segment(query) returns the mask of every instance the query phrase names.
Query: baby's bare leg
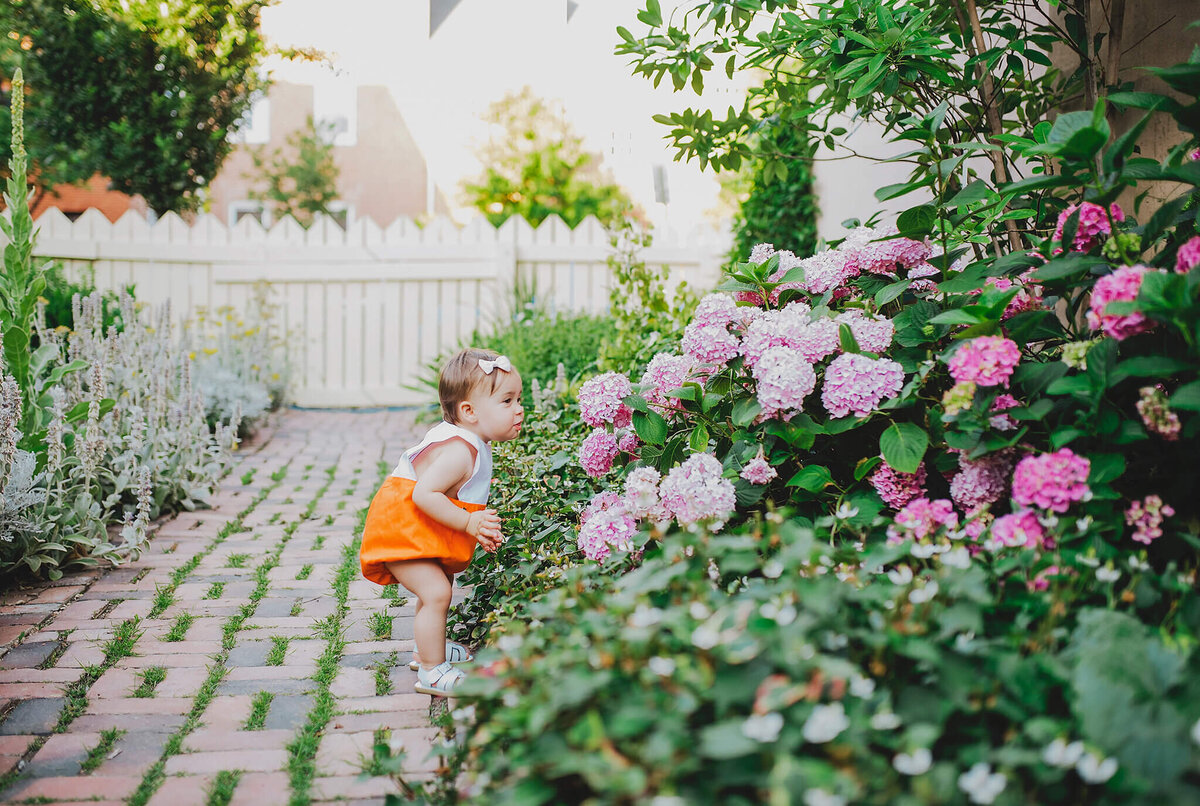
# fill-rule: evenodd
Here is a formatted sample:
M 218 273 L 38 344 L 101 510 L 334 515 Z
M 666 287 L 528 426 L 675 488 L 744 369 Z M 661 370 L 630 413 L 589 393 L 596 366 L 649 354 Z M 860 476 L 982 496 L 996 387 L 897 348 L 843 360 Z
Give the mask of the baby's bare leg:
M 398 581 L 418 598 L 417 612 L 414 618 L 413 629 L 419 659 L 423 668 L 430 669 L 445 662 L 446 618 L 450 604 L 452 587 L 441 565 L 434 560 L 415 560 L 387 564 L 388 569 Z

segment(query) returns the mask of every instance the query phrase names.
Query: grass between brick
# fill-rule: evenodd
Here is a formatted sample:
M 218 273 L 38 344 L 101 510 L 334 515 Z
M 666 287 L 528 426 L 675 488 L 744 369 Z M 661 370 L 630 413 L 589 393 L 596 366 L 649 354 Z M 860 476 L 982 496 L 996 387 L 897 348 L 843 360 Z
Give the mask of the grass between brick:
M 222 648 L 210 664 L 208 675 L 196 696 L 183 724 L 167 742 L 159 759 L 144 775 L 138 787 L 127 802 L 127 806 L 145 806 L 165 779 L 165 768 L 168 760 L 181 752 L 184 740 L 200 725 L 203 716 L 227 670 L 225 665 L 239 632 L 243 629 L 247 620 L 252 617 L 259 603 L 269 590 L 269 574 L 278 564 L 283 551 L 295 532 L 314 510 L 329 485 L 326 484 L 316 492 L 305 512 L 285 527 L 279 540 L 255 570 L 254 576 L 256 583 L 245 604 L 222 625 Z M 277 486 L 285 476 L 273 473 L 272 477 Z M 262 716 L 265 720 L 265 709 Z

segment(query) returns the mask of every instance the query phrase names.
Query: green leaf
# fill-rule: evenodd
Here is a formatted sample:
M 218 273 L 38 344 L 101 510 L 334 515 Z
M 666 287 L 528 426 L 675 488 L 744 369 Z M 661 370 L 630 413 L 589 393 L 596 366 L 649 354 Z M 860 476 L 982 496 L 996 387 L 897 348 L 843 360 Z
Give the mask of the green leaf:
M 1090 464 L 1090 470 L 1087 482 L 1092 485 L 1107 483 L 1119 478 L 1124 472 L 1126 467 L 1126 460 L 1122 454 L 1094 453 L 1088 456 Z
M 928 434 L 918 426 L 910 423 L 894 423 L 880 435 L 880 447 L 883 458 L 892 468 L 905 473 L 916 473 L 926 452 L 929 441 Z
M 621 402 L 635 411 L 646 412 L 650 411 L 649 405 L 646 399 L 640 395 L 635 394 L 624 397 Z
M 1102 265 L 1106 262 L 1100 258 L 1076 253 L 1072 253 L 1052 260 L 1034 272 L 1033 279 L 1045 282 L 1055 280 L 1079 276 L 1096 266 Z
M 1194 381 L 1179 388 L 1170 397 L 1170 406 L 1177 409 L 1195 411 L 1200 411 L 1200 381 Z
M 636 433 L 643 442 L 649 445 L 661 445 L 665 440 L 669 430 L 665 419 L 655 411 L 645 412 L 634 411 L 633 416 L 633 423 Z
M 734 403 L 732 414 L 732 419 L 734 424 L 739 427 L 745 427 L 751 424 L 762 412 L 762 408 L 756 398 L 743 398 Z
M 963 188 L 944 204 L 949 209 L 955 209 L 975 203 L 996 195 L 985 180 L 979 179 L 973 181 Z
M 692 431 L 689 437 L 689 447 L 695 453 L 703 453 L 707 451 L 709 438 L 709 433 L 707 427 L 702 423 L 698 423 Z
M 859 461 L 854 470 L 854 477 L 855 481 L 860 481 L 870 473 L 882 462 L 881 458 L 877 456 L 867 457 Z
M 922 205 L 905 211 L 897 218 L 897 227 L 899 234 L 909 238 L 920 239 L 930 234 L 937 222 L 938 218 L 936 208 L 931 205 Z
M 832 475 L 829 469 L 820 465 L 810 465 L 801 469 L 788 481 L 786 486 L 798 488 L 815 493 L 823 489 L 832 482 Z
M 1111 381 L 1114 384 L 1129 377 L 1155 377 L 1166 378 L 1188 369 L 1192 366 L 1189 362 L 1161 355 L 1133 357 L 1120 362 L 1115 369 L 1114 376 Z
M 912 279 L 903 279 L 885 286 L 874 294 L 874 300 L 877 306 L 881 306 L 896 299 L 904 293 L 912 283 Z
M 839 336 L 841 348 L 844 352 L 854 354 L 861 353 L 861 349 L 856 340 L 850 327 L 846 323 L 839 324 Z

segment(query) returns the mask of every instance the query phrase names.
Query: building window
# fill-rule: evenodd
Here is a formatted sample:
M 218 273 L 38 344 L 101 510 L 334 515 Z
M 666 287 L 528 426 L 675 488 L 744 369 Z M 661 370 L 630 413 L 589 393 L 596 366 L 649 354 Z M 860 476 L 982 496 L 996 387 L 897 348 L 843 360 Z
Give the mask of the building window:
M 313 88 L 313 118 L 319 129 L 326 126 L 330 131 L 332 138 L 331 143 L 335 146 L 355 146 L 357 141 L 357 85 L 351 80 L 332 78 L 325 78 L 314 83 Z
M 254 102 L 240 120 L 237 130 L 230 135 L 230 142 L 241 144 L 267 144 L 270 140 L 270 102 L 267 96 L 263 95 Z
M 264 228 L 270 225 L 270 216 L 263 202 L 257 201 L 243 200 L 230 203 L 228 214 L 230 228 L 236 226 L 240 220 L 246 217 L 255 218 Z

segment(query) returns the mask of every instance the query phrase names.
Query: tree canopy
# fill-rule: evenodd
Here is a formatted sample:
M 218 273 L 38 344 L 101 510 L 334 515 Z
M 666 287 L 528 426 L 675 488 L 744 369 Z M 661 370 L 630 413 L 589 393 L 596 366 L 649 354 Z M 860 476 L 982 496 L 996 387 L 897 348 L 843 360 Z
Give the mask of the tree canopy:
M 42 186 L 86 180 L 97 174 L 110 178 L 113 189 L 143 197 L 154 211 L 193 209 L 198 202 L 196 193 L 214 177 L 230 150 L 229 137 L 262 87 L 259 68 L 267 51 L 259 32 L 259 14 L 272 0 L 8 0 L 0 9 L 0 75 L 9 76 L 20 66 L 26 75 L 28 144 L 35 180 Z M 7 146 L 0 146 L 0 159 L 8 159 Z M 9 125 L 5 111 L 0 124 Z
M 484 119 L 504 133 L 479 149 L 479 156 L 485 168 L 482 176 L 463 184 L 466 199 L 497 226 L 513 214 L 520 215 L 535 226 L 556 213 L 572 228 L 589 215 L 595 215 L 601 222 L 612 222 L 633 205 L 626 193 L 601 171 L 599 157 L 584 151 L 582 138 L 575 133 L 569 123 L 544 100 L 535 96 L 529 86 L 516 93 L 510 93 L 489 107 Z

